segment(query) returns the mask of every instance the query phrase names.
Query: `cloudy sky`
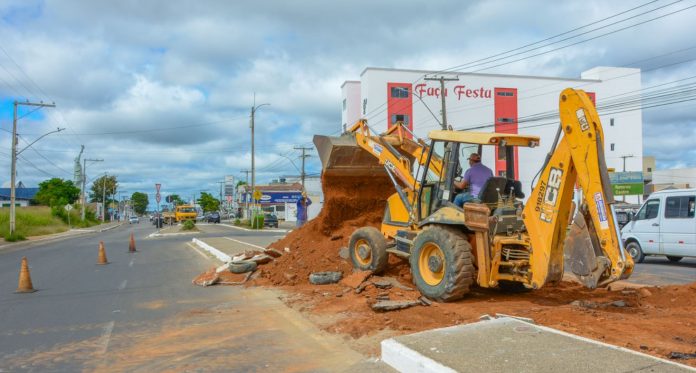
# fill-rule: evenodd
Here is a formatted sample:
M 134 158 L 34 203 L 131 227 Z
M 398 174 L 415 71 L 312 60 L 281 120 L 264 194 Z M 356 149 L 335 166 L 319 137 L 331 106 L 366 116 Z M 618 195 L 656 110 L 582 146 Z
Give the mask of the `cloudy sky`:
M 257 184 L 284 175 L 297 175 L 300 162 L 297 146 L 310 146 L 313 133 L 334 133 L 341 123 L 340 85 L 346 80 L 356 80 L 366 66 L 439 70 L 487 57 L 570 31 L 566 36 L 589 32 L 583 36 L 539 50 L 549 52 L 482 72 L 579 78 L 580 72 L 595 66 L 625 66 L 642 68 L 643 87 L 658 86 L 683 91 L 685 98 L 644 110 L 644 152 L 657 158 L 657 168 L 696 167 L 694 92 L 696 1 L 480 1 L 248 1 L 68 1 L 0 0 L 0 161 L 2 186 L 9 185 L 12 100 L 55 102 L 57 107 L 31 112 L 31 108 L 20 108 L 20 148 L 57 126 L 67 130 L 46 137 L 22 153 L 18 165 L 18 178 L 30 187 L 50 177 L 72 178 L 73 160 L 83 144 L 87 158 L 99 158 L 105 161 L 88 165 L 88 180 L 106 172 L 117 175 L 122 189 L 129 194 L 137 190 L 153 194 L 154 183 L 163 183 L 162 192 L 190 196 L 205 190 L 217 193 L 219 182 L 228 174 L 243 179 L 241 171 L 250 168 L 249 112 L 256 92 L 256 104 L 269 103 L 258 110 L 256 133 Z M 321 171 L 315 152 L 307 165 L 309 174 Z M 552 52 L 557 47 L 587 40 Z

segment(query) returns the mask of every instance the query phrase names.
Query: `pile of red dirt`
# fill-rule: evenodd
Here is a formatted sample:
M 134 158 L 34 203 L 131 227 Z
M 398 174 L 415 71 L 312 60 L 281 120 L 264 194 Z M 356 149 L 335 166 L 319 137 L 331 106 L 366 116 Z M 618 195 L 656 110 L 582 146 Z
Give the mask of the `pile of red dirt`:
M 324 201 L 320 214 L 302 227 L 291 232 L 286 237 L 268 246 L 283 253 L 283 256 L 260 268 L 260 278 L 255 282 L 262 284 L 285 285 L 308 284 L 308 277 L 311 272 L 332 271 L 341 271 L 346 275 L 352 272 L 352 266 L 346 261 L 341 259 L 338 254 L 339 248 L 347 246 L 351 235 L 355 229 L 366 226 L 379 227 L 382 220 L 387 199 L 395 191 L 391 181 L 385 176 L 378 177 L 322 177 Z

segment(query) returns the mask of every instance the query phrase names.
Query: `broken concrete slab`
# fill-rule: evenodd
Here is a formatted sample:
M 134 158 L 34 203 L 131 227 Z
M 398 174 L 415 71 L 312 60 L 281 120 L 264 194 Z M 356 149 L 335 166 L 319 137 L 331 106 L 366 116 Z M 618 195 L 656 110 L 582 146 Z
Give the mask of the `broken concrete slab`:
M 274 259 L 270 256 L 265 254 L 257 254 L 250 258 L 249 261 L 252 261 L 258 264 L 264 264 L 268 263 Z
M 372 276 L 372 271 L 354 271 L 353 273 L 347 276 L 340 281 L 340 284 L 346 286 L 353 288 L 356 288 L 371 276 Z
M 280 251 L 277 250 L 272 248 L 269 248 L 264 250 L 264 253 L 274 258 L 277 258 L 283 255 Z
M 317 272 L 309 274 L 309 282 L 312 284 L 318 285 L 331 284 L 336 283 L 340 281 L 342 277 L 342 272 L 336 272 L 329 271 L 325 272 Z
M 394 287 L 403 290 L 409 291 L 413 291 L 413 289 L 400 283 L 396 278 L 388 276 L 390 277 L 374 277 L 371 279 L 372 283 L 379 288 L 385 288 Z
M 348 259 L 350 255 L 349 253 L 349 249 L 346 247 L 341 247 L 339 250 L 339 257 L 341 257 L 343 259 Z
M 384 312 L 391 311 L 408 308 L 421 304 L 421 302 L 417 300 L 413 301 L 399 301 L 383 300 L 375 303 L 370 306 L 375 311 L 380 312 Z
M 385 340 L 381 342 L 382 361 L 401 372 L 543 372 L 583 373 L 591 371 L 615 373 L 639 371 L 672 372 L 693 372 L 692 368 L 677 363 L 546 327 L 508 318 L 498 318 L 491 320 L 426 331 Z

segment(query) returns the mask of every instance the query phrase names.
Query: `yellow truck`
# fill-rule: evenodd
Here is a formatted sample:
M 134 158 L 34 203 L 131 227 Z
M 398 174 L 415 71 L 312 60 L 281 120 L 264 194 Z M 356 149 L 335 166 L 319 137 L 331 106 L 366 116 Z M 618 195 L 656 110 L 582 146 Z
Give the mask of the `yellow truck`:
M 162 216 L 165 224 L 171 224 L 189 220 L 196 222 L 197 213 L 194 207 L 190 205 L 180 205 L 175 207 L 174 211 L 168 211 L 162 212 Z

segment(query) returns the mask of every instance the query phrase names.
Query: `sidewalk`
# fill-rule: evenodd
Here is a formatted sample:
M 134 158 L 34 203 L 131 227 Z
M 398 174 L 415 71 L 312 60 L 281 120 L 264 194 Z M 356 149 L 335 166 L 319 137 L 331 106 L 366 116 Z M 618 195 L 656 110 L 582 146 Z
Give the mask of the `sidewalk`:
M 92 233 L 102 232 L 114 229 L 124 224 L 124 222 L 112 222 L 108 223 L 102 224 L 88 228 L 79 228 L 71 229 L 67 231 L 43 236 L 32 236 L 27 238 L 27 240 L 14 242 L 9 243 L 3 240 L 0 240 L 0 250 L 12 248 L 18 248 L 44 242 L 49 242 L 73 237 L 85 234 Z

